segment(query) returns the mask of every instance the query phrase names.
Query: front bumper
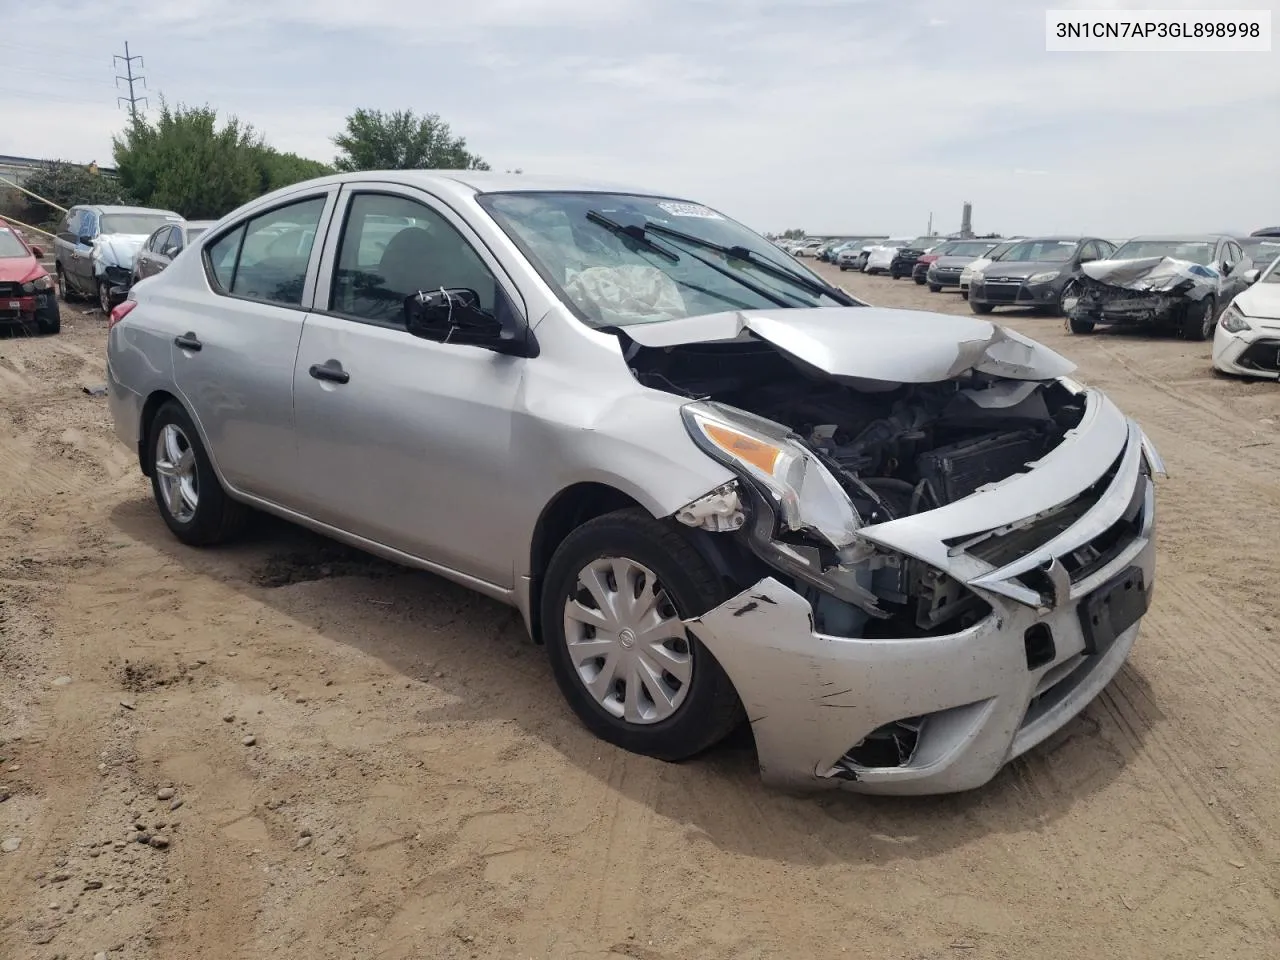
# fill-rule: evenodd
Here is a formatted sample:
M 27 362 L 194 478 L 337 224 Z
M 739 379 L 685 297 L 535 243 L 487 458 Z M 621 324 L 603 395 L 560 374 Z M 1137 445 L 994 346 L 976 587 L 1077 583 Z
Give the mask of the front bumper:
M 958 270 L 940 270 L 932 266 L 926 275 L 927 282 L 932 285 L 943 287 L 957 287 L 961 285 L 961 272 Z
M 1123 665 L 1140 627 L 1136 622 L 1090 652 L 1080 611 L 1100 588 L 1138 571 L 1149 600 L 1155 565 L 1153 473 L 1162 469 L 1140 429 L 1096 393 L 1079 429 L 1031 470 L 949 506 L 865 529 L 866 538 L 932 564 L 980 594 L 992 607 L 991 615 L 958 634 L 905 639 L 863 639 L 818 634 L 809 601 L 771 576 L 688 624 L 729 675 L 751 721 L 763 779 L 773 785 L 804 789 L 842 788 L 865 793 L 928 794 L 968 790 L 985 784 L 1007 763 L 1050 736 L 1094 699 Z M 1050 506 L 1090 497 L 1075 520 L 1043 544 L 995 566 L 980 559 L 975 548 L 955 547 L 978 530 L 1003 530 L 1013 517 L 1035 517 Z M 872 734 L 905 719 L 919 731 L 908 756 L 892 766 L 859 764 L 856 749 Z M 1074 580 L 1066 566 L 1113 532 L 1121 521 L 1133 524 L 1129 533 Z M 1051 597 L 1027 588 L 1024 577 L 1043 570 Z M 1032 666 L 1031 638 L 1053 641 Z
M 1212 362 L 1214 367 L 1223 372 L 1240 376 L 1269 379 L 1280 379 L 1280 320 L 1266 320 L 1250 318 L 1251 328 L 1234 333 L 1226 332 L 1219 323 L 1215 328 L 1212 350 Z
M 980 280 L 972 280 L 969 285 L 968 296 L 970 302 L 995 306 L 1010 306 L 1031 307 L 1056 306 L 1059 300 L 1063 281 L 1057 280 L 1029 285 L 1026 281 L 1006 282 L 991 281 L 984 278 Z

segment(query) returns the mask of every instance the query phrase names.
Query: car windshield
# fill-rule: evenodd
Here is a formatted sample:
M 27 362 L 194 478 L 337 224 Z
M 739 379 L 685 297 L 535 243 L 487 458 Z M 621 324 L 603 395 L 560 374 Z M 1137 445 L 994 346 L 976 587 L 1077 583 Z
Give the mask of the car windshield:
M 960 242 L 949 247 L 946 252 L 946 256 L 970 256 L 976 258 L 987 255 L 993 248 L 994 244 L 982 242 Z
M 1119 247 L 1109 258 L 1113 260 L 1159 258 L 1167 257 L 1207 265 L 1213 261 L 1214 244 L 1206 241 L 1182 240 L 1131 240 Z
M 31 255 L 23 244 L 12 231 L 5 229 L 0 229 L 0 258 L 25 258 Z
M 1012 245 L 998 259 L 1011 262 L 1064 262 L 1070 260 L 1078 245 L 1078 241 L 1064 240 L 1027 240 Z
M 926 236 L 924 237 L 917 237 L 909 242 L 908 247 L 916 249 L 926 249 L 941 242 L 939 237 Z
M 149 235 L 167 223 L 174 222 L 175 217 L 158 214 L 132 213 L 117 213 L 102 215 L 100 231 L 102 234 Z
M 1255 238 L 1253 239 L 1240 241 L 1243 250 L 1257 268 L 1263 268 L 1280 256 L 1280 238 L 1268 240 Z
M 679 200 L 618 194 L 541 192 L 486 193 L 477 198 L 567 306 L 593 327 L 608 327 L 661 321 L 733 310 L 844 305 L 837 291 L 826 294 L 827 284 L 749 229 L 701 205 Z M 737 248 L 733 256 L 710 247 Z

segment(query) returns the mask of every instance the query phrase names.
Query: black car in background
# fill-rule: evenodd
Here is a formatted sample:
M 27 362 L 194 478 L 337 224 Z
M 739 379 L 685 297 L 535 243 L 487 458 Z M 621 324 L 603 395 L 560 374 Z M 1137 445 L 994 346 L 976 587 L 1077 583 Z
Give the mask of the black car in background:
M 1018 241 L 971 278 L 967 299 L 975 314 L 989 314 L 996 306 L 1011 306 L 1032 308 L 1041 313 L 1063 313 L 1062 295 L 1079 276 L 1081 264 L 1110 257 L 1116 248 L 1111 242 L 1100 238 L 1052 236 Z
M 915 265 L 918 259 L 934 247 L 947 241 L 941 236 L 922 236 L 914 238 L 907 246 L 898 248 L 890 264 L 889 274 L 894 279 L 911 276 Z

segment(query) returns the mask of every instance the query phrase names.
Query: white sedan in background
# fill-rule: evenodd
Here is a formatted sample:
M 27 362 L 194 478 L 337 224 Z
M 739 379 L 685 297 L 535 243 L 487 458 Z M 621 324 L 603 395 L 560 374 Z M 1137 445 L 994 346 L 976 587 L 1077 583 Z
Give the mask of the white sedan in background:
M 1280 258 L 1270 263 L 1255 283 L 1237 295 L 1221 316 L 1215 330 L 1212 353 L 1213 366 L 1220 372 L 1257 378 L 1280 379 L 1280 266 Z
M 962 271 L 959 280 L 959 290 L 963 299 L 967 299 L 969 286 L 974 274 L 994 262 L 1017 241 L 1025 238 L 1015 237 L 1004 241 L 988 252 L 986 256 L 975 260 L 965 266 Z
M 872 247 L 870 251 L 863 271 L 872 275 L 889 270 L 893 259 L 898 249 L 909 243 L 914 238 L 910 237 L 888 238 Z

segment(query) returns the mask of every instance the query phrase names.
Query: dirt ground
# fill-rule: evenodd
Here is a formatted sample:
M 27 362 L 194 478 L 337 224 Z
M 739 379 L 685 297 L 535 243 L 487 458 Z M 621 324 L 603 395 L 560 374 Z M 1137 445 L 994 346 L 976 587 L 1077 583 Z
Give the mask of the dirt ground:
M 1280 651 L 1276 633 L 1280 531 L 1279 388 L 1215 378 L 1205 344 L 1123 335 L 1070 337 L 1059 319 L 997 314 L 1079 362 L 1081 379 L 1105 389 L 1152 434 L 1172 473 L 1160 486 L 1160 573 L 1155 603 L 1129 665 L 1083 716 L 979 792 L 918 800 L 785 796 L 760 786 L 748 736 L 681 766 L 625 754 L 590 737 L 561 702 L 544 659 L 510 611 L 431 576 L 401 570 L 265 519 L 241 546 L 202 552 L 177 545 L 159 519 L 133 456 L 111 434 L 105 402 L 80 390 L 103 379 L 104 319 L 68 313 L 61 336 L 0 338 L 0 873 L 0 957 L 9 958 L 343 958 L 822 958 L 1276 958 L 1280 940 Z M 967 313 L 964 301 L 901 281 L 832 273 L 872 303 Z

